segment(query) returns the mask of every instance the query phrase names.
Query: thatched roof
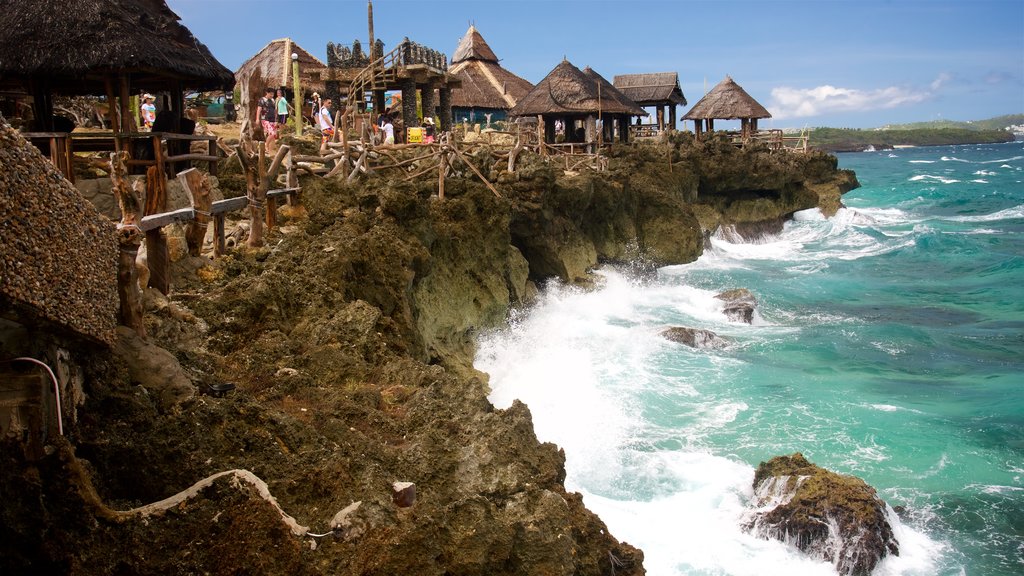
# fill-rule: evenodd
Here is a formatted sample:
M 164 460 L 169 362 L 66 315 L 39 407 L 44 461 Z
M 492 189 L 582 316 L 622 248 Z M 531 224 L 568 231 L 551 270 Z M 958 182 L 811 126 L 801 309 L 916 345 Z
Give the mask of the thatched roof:
M 702 120 L 707 119 L 734 119 L 771 118 L 771 114 L 728 76 L 717 85 L 692 107 L 688 113 L 684 115 L 684 119 Z
M 241 82 L 241 78 L 250 76 L 254 70 L 259 70 L 262 81 L 271 87 L 293 87 L 291 53 L 297 53 L 300 73 L 300 87 L 305 91 L 324 92 L 324 82 L 322 75 L 327 67 L 323 62 L 288 38 L 272 40 L 252 57 L 240 66 L 234 75 L 237 82 Z
M 632 100 L 642 106 L 670 102 L 676 105 L 686 105 L 687 103 L 679 84 L 677 72 L 654 73 L 617 75 L 613 79 L 614 86 Z
M 461 82 L 461 86 L 452 90 L 452 103 L 453 107 L 468 108 L 511 109 L 534 87 L 531 83 L 502 68 L 498 63 L 498 59 L 477 30 L 471 26 L 457 48 L 449 73 L 457 77 Z
M 602 77 L 591 70 L 588 74 L 580 70 L 567 60 L 563 60 L 509 112 L 514 116 L 573 114 L 595 114 L 599 111 L 609 114 L 624 114 L 640 116 L 646 115 L 645 111 L 623 95 Z
M 116 275 L 118 252 L 115 226 L 98 212 L 57 169 L 16 131 L 0 118 L 0 191 L 0 316 L 32 327 L 70 333 L 91 341 L 110 342 L 116 325 L 119 306 Z
M 460 41 L 450 63 L 455 64 L 468 60 L 477 60 L 496 63 L 498 62 L 498 58 L 477 30 L 472 24 L 467 32 Z
M 227 87 L 233 83 L 233 76 L 180 22 L 179 17 L 161 0 L 33 0 L 24 2 L 4 2 L 0 14 L 0 77 L 4 84 L 21 83 L 31 79 L 41 79 L 56 92 L 66 94 L 105 94 L 104 79 L 119 73 L 130 73 L 132 90 L 144 89 L 150 91 L 170 88 L 178 81 L 184 89 L 213 89 Z

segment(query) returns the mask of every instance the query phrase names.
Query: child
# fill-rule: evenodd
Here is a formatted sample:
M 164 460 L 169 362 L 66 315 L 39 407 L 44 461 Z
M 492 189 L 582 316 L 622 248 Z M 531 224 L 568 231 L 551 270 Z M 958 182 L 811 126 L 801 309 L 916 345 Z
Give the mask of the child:
M 156 109 L 153 103 L 154 99 L 152 95 L 147 93 L 142 96 L 143 104 L 140 106 L 143 123 L 143 131 L 151 131 L 156 118 Z
M 286 126 L 288 118 L 288 103 L 283 89 L 278 89 L 276 102 L 277 122 L 279 130 Z

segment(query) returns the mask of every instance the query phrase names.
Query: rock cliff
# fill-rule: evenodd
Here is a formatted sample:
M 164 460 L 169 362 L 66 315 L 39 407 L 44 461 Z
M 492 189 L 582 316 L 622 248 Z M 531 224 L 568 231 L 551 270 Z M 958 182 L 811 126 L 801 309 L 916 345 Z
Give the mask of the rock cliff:
M 564 484 L 564 454 L 555 445 L 537 442 L 525 404 L 498 411 L 487 401 L 487 377 L 471 368 L 475 333 L 503 322 L 510 306 L 529 304 L 537 281 L 551 276 L 586 284 L 589 270 L 603 262 L 631 261 L 651 266 L 689 262 L 700 256 L 704 235 L 717 226 L 780 220 L 798 209 L 833 206 L 855 181 L 825 155 L 792 156 L 683 141 L 659 146 L 613 148 L 609 172 L 567 174 L 538 158 L 528 159 L 516 174 L 490 174 L 481 153 L 478 166 L 497 182 L 501 199 L 468 177 L 449 179 L 444 201 L 436 200 L 432 182 L 404 183 L 373 178 L 353 185 L 315 179 L 302 182 L 308 215 L 275 232 L 266 249 L 237 251 L 188 277 L 177 278 L 171 305 L 149 310 L 146 323 L 153 342 L 170 351 L 197 387 L 232 381 L 238 388 L 223 398 L 185 395 L 172 405 L 109 356 L 97 356 L 87 368 L 89 400 L 68 438 L 43 462 L 25 462 L 10 445 L 3 448 L 2 494 L 19 494 L 19 505 L 3 508 L 0 569 L 9 574 L 50 568 L 66 574 L 124 573 L 455 574 L 644 574 L 642 551 L 617 540 Z M 231 469 L 247 469 L 265 482 L 270 499 L 252 484 L 221 479 L 165 511 L 144 516 L 130 509 L 181 492 L 202 478 Z M 401 508 L 392 501 L 393 482 L 415 483 L 415 504 Z M 309 532 L 297 532 L 281 521 L 280 508 Z

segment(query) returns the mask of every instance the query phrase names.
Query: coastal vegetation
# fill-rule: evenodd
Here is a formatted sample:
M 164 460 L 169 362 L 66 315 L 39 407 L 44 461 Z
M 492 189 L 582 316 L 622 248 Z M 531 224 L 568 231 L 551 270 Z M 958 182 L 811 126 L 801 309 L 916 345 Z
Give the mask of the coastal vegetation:
M 839 152 L 862 151 L 871 148 L 878 150 L 889 149 L 900 146 L 926 146 L 1008 142 L 1014 140 L 1014 133 L 1005 128 L 993 129 L 982 129 L 975 127 L 949 126 L 945 124 L 939 124 L 935 127 L 868 129 L 832 128 L 821 127 L 813 129 L 810 138 L 810 146 L 819 150 L 830 152 Z

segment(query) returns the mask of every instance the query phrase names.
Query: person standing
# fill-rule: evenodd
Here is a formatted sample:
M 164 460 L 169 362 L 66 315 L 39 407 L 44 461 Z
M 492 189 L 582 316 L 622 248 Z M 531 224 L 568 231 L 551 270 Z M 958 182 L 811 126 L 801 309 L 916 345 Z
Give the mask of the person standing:
M 153 105 L 154 98 L 151 94 L 145 93 L 142 98 L 143 102 L 140 108 L 140 110 L 143 122 L 142 131 L 151 131 L 156 118 L 156 109 L 154 103 Z
M 393 125 L 390 116 L 385 116 L 383 128 L 384 138 L 383 144 L 387 145 L 391 145 L 395 144 L 394 126 Z
M 267 151 L 270 152 L 274 150 L 274 144 L 277 138 L 277 119 L 276 106 L 274 96 L 274 90 L 271 88 L 266 88 L 264 97 L 259 101 L 258 108 L 259 119 L 264 131 Z
M 423 125 L 424 133 L 424 143 L 433 143 L 435 140 L 435 127 L 433 118 L 430 116 L 425 116 Z
M 284 129 L 286 126 L 288 118 L 288 102 L 283 89 L 278 89 L 276 102 L 277 122 L 279 130 Z
M 333 136 L 334 132 L 333 120 L 330 108 L 333 101 L 329 98 L 324 98 L 322 106 L 317 117 L 322 135 L 322 141 L 320 151 L 322 155 L 326 150 L 327 144 Z

